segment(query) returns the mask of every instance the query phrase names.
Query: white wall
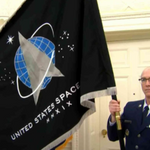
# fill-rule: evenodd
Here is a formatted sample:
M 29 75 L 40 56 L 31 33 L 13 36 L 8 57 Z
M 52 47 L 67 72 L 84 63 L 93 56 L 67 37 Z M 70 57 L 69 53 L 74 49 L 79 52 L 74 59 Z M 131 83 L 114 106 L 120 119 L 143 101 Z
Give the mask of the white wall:
M 7 21 L 7 19 L 13 15 L 14 13 L 20 6 L 25 0 L 0 0 L 0 28 L 1 28 L 3 24 Z
M 26 0 L 0 0 L 0 17 L 7 17 L 11 16 L 18 7 L 19 7 L 21 3 L 25 1 Z

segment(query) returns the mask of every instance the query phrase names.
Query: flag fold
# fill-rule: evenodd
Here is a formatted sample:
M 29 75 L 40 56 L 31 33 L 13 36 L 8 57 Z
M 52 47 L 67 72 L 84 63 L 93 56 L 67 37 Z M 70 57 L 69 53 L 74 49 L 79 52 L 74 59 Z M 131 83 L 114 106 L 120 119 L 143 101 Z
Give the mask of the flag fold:
M 95 112 L 95 98 L 107 95 L 116 95 L 116 88 L 110 59 L 101 19 L 96 0 L 26 0 L 22 5 L 3 27 L 0 33 L 0 123 L 0 149 L 31 150 L 49 150 L 68 138 L 78 129 L 85 118 Z

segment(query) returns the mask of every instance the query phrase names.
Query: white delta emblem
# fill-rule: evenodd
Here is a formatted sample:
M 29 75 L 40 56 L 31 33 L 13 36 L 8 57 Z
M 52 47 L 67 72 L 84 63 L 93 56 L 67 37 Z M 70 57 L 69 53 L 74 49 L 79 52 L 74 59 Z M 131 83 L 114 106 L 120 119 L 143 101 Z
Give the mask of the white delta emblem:
M 60 72 L 60 70 L 55 67 L 55 46 L 51 41 L 46 38 L 40 36 L 34 37 L 35 33 L 44 26 L 47 25 L 51 28 L 54 37 L 53 27 L 49 23 L 45 23 L 38 28 L 28 40 L 19 33 L 18 32 L 20 46 L 17 50 L 14 60 L 14 64 L 17 75 L 16 81 L 17 85 L 17 89 L 19 94 L 21 98 L 27 98 L 33 95 L 35 104 L 36 106 L 38 101 L 39 95 L 41 90 L 46 88 L 46 87 L 53 77 L 61 77 L 65 76 Z M 19 82 L 18 78 L 27 87 L 32 89 L 32 93 L 28 95 L 24 96 L 21 94 L 19 86 Z

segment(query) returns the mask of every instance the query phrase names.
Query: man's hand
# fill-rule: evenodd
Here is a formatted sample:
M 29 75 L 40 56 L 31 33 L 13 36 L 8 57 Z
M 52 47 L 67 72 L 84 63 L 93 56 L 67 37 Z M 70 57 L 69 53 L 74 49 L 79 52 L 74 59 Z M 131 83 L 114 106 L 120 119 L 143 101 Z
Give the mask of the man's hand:
M 119 100 L 115 101 L 117 100 L 111 100 L 109 103 L 109 110 L 111 114 L 111 120 L 112 124 L 114 122 L 116 122 L 115 116 L 115 112 L 120 112 L 121 108 L 120 110 L 120 101 Z

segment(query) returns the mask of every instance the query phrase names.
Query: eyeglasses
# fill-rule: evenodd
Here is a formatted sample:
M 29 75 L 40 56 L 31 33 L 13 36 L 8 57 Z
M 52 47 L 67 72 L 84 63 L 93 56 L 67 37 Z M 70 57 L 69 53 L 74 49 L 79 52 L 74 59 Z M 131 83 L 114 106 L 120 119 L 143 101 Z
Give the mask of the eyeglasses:
M 140 83 L 146 83 L 147 79 L 150 84 L 150 78 L 146 79 L 148 78 L 142 78 L 138 80 L 142 82 Z

